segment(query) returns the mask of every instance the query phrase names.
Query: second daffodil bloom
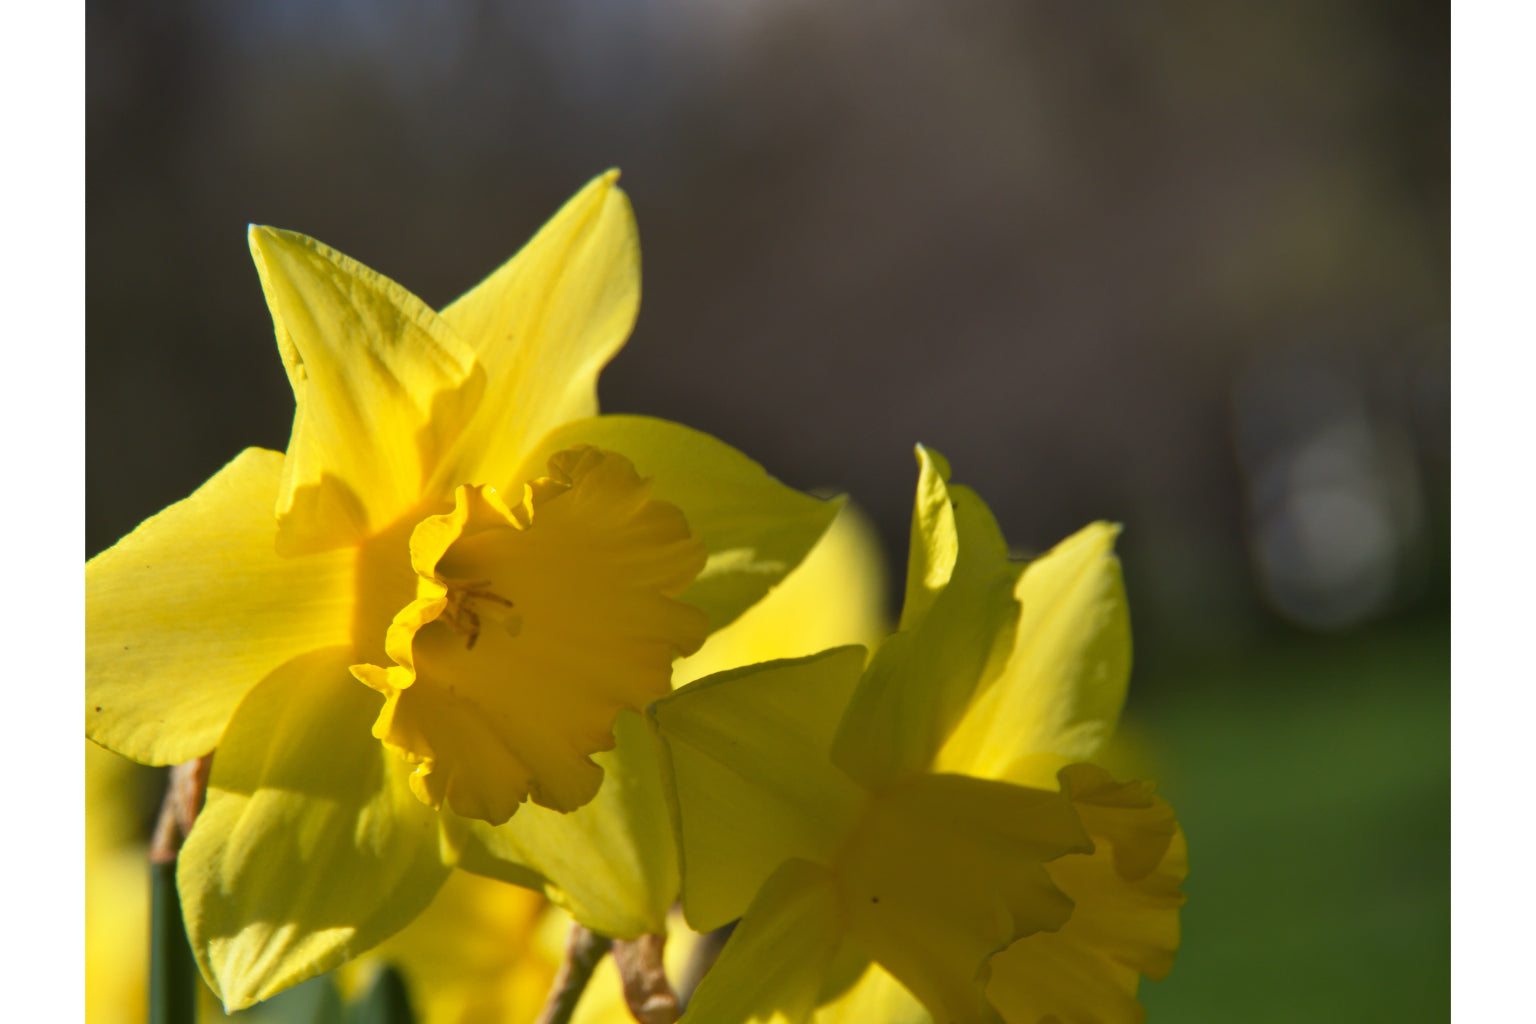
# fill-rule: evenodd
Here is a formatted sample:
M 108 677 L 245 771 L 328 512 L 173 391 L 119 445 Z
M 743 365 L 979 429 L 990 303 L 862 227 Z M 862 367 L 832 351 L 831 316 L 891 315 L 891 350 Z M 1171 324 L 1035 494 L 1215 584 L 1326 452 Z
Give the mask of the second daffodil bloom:
M 629 335 L 639 304 L 638 242 L 630 205 L 610 171 L 579 192 L 518 255 L 440 314 L 385 277 L 303 235 L 254 226 L 249 239 L 297 406 L 287 453 L 248 449 L 188 498 L 155 516 L 87 565 L 87 736 L 147 765 L 182 762 L 216 750 L 205 808 L 179 856 L 178 880 L 190 936 L 206 978 L 230 1009 L 245 1006 L 373 947 L 423 910 L 455 864 L 511 873 L 493 836 L 525 799 L 564 812 L 591 801 L 604 777 L 591 755 L 614 746 L 614 719 L 670 691 L 671 663 L 742 612 L 797 563 L 832 518 L 836 507 L 785 488 L 740 454 L 710 437 L 653 418 L 596 416 L 596 376 Z
M 650 709 L 667 751 L 682 858 L 682 903 L 690 925 L 700 931 L 742 919 L 690 1003 L 685 1022 L 901 1022 L 1116 1023 L 1142 1019 L 1135 993 L 1140 976 L 1160 977 L 1172 966 L 1186 863 L 1184 840 L 1170 809 L 1143 783 L 1119 784 L 1088 760 L 1114 730 L 1129 672 L 1129 626 L 1111 526 L 1093 524 L 1028 566 L 1010 561 L 994 519 L 973 491 L 950 485 L 943 460 L 923 450 L 904 608 L 899 630 L 880 647 L 866 670 L 859 647 L 718 674 L 679 690 Z

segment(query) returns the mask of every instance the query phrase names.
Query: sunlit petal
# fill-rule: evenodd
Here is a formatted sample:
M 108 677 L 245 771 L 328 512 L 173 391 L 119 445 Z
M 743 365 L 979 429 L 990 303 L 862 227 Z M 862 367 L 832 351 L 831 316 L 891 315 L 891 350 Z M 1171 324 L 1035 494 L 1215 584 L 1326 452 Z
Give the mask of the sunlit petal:
M 915 449 L 920 469 L 910 528 L 909 549 L 905 594 L 899 628 L 908 631 L 926 614 L 937 596 L 950 581 L 960 546 L 952 501 L 947 484 L 951 474 L 949 464 L 940 453 L 919 444 Z
M 682 850 L 682 900 L 690 926 L 703 932 L 740 916 L 763 881 L 787 858 L 802 857 L 826 863 L 853 824 L 864 795 L 827 760 L 834 727 L 864 664 L 863 648 L 845 647 L 805 659 L 775 662 L 709 677 L 682 689 L 652 706 L 651 714 L 665 742 Z
M 358 542 L 418 503 L 433 472 L 475 408 L 486 379 L 471 350 L 431 309 L 399 285 L 307 236 L 253 225 L 249 240 L 298 406 L 277 501 L 280 549 L 289 554 L 325 549 Z
M 719 671 L 769 660 L 807 656 L 834 647 L 858 643 L 873 651 L 888 632 L 886 605 L 886 568 L 874 525 L 851 503 L 843 505 L 830 527 L 798 567 L 764 598 L 725 628 L 711 635 L 699 652 L 674 665 L 674 688 Z
M 178 859 L 178 882 L 192 945 L 209 984 L 230 1009 L 243 1007 L 360 954 L 401 928 L 426 906 L 449 873 L 453 854 L 437 814 L 413 797 L 405 780 L 407 768 L 368 734 L 381 699 L 349 676 L 350 648 L 332 648 L 299 658 L 272 673 L 245 698 L 230 722 L 215 757 L 207 801 Z
M 816 1011 L 812 1021 L 816 1024 L 932 1024 L 932 1017 L 918 1000 L 887 971 L 877 963 L 871 962 L 853 984 L 827 1000 Z
M 833 749 L 833 761 L 864 784 L 875 787 L 927 769 L 975 695 L 998 672 L 1011 645 L 1019 608 L 1011 595 L 1020 566 L 1010 562 L 998 526 L 984 503 L 968 487 L 948 486 L 958 549 L 948 581 L 911 629 L 894 634 L 880 647 L 852 700 Z
M 995 778 L 1016 778 L 1021 768 L 1012 763 L 1023 755 L 1051 752 L 1072 760 L 1091 757 L 1114 731 L 1125 697 L 1131 662 L 1130 625 L 1120 566 L 1112 548 L 1119 527 L 1097 522 L 1076 533 L 1027 567 L 1015 592 L 1021 608 L 1014 646 L 1003 672 L 974 701 L 939 757 L 938 769 L 969 772 Z
M 520 458 L 558 425 L 597 413 L 596 382 L 600 370 L 622 346 L 633 326 L 640 301 L 639 240 L 628 198 L 617 186 L 618 171 L 608 171 L 579 191 L 513 258 L 440 314 L 474 349 L 487 374 L 488 391 L 455 456 L 444 463 L 444 484 L 475 482 L 505 488 L 527 478 L 516 475 Z
M 685 1024 L 797 1024 L 809 1018 L 838 948 L 841 932 L 833 884 L 825 869 L 801 860 L 788 860 L 766 881 L 714 966 L 705 976 L 682 1019 Z
M 521 480 L 538 474 L 551 454 L 581 443 L 620 453 L 633 462 L 639 472 L 653 481 L 654 497 L 679 507 L 708 550 L 708 560 L 699 577 L 681 597 L 707 613 L 711 631 L 724 627 L 760 599 L 802 561 L 835 517 L 840 502 L 819 500 L 785 486 L 743 454 L 711 436 L 667 421 L 635 416 L 605 416 L 568 423 L 545 437 L 523 463 Z
M 353 560 L 350 551 L 283 559 L 273 550 L 276 525 L 271 510 L 281 471 L 281 454 L 249 448 L 191 495 L 142 523 L 134 532 L 86 564 L 86 728 L 88 737 L 124 755 L 149 764 L 179 763 L 206 753 L 216 745 L 236 705 L 264 676 L 294 656 L 317 648 L 347 642 L 350 628 Z
M 621 711 L 614 725 L 615 747 L 592 758 L 604 772 L 604 783 L 592 802 L 568 814 L 529 804 L 500 827 L 474 821 L 460 867 L 519 884 L 544 888 L 550 897 L 591 930 L 624 939 L 664 930 L 668 909 L 676 902 L 679 885 L 678 859 L 663 789 L 658 740 L 639 715 Z

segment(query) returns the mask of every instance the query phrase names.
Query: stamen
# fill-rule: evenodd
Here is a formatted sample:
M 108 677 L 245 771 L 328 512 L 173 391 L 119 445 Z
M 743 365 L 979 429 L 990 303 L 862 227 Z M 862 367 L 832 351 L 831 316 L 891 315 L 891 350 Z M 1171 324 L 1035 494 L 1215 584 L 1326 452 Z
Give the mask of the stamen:
M 511 611 L 515 608 L 514 602 L 488 589 L 492 580 L 456 580 L 434 575 L 435 580 L 447 589 L 447 606 L 438 618 L 466 638 L 466 650 L 473 649 L 480 635 L 481 617 L 470 604 L 474 601 L 489 602 Z M 521 616 L 503 613 L 500 617 L 508 635 L 516 636 L 521 626 Z

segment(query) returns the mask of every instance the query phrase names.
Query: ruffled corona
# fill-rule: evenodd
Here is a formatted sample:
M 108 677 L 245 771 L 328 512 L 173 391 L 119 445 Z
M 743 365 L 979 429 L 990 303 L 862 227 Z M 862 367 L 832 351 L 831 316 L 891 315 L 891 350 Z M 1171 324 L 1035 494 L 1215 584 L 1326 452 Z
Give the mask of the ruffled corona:
M 1141 976 L 1160 980 L 1171 970 L 1180 937 L 1178 910 L 1185 903 L 1181 887 L 1188 870 L 1187 845 L 1172 811 L 1147 782 L 1117 783 L 1105 770 L 1089 763 L 1074 763 L 1059 772 L 1061 790 L 1069 795 L 1095 847 L 1091 853 L 1064 856 L 1044 865 L 1052 880 L 1074 903 L 1073 915 L 1057 932 L 1024 937 L 991 960 L 992 972 L 987 994 L 1009 1024 L 1032 1024 L 1044 1020 L 1088 1020 L 1132 1024 L 1145 1016 L 1135 997 Z
M 992 1020 L 984 995 L 988 958 L 1023 936 L 1062 928 L 1074 906 L 1054 883 L 1045 863 L 1066 853 L 1085 853 L 1093 848 L 1068 799 L 1061 794 L 959 775 L 938 774 L 913 777 L 876 794 L 836 862 L 835 874 L 848 935 L 870 956 L 903 982 L 942 1021 Z
M 384 646 L 393 666 L 356 665 L 352 674 L 387 697 L 373 734 L 415 765 L 410 787 L 423 802 L 495 824 L 507 820 L 525 798 L 567 812 L 592 799 L 603 775 L 589 755 L 613 747 L 613 723 L 620 709 L 638 710 L 669 691 L 672 660 L 699 649 L 709 629 L 703 612 L 677 600 L 705 563 L 705 549 L 676 507 L 650 498 L 650 485 L 624 456 L 587 446 L 560 451 L 549 460 L 549 475 L 525 484 L 521 502 L 510 506 L 489 486 L 459 486 L 452 512 L 421 519 L 410 538 L 411 565 L 417 575 L 417 596 L 394 617 Z

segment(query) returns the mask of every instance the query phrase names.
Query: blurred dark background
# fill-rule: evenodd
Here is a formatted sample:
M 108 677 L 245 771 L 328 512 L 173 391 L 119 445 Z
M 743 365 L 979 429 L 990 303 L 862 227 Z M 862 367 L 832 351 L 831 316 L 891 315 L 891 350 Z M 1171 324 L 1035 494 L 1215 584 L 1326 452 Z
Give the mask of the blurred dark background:
M 591 175 L 618 165 L 640 221 L 646 290 L 635 338 L 602 378 L 603 408 L 679 419 L 742 448 L 790 484 L 848 491 L 876 520 L 894 569 L 904 558 L 917 440 L 938 448 L 989 503 L 1020 550 L 1042 550 L 1093 517 L 1119 520 L 1139 652 L 1127 729 L 1186 821 L 1193 857 L 1185 952 L 1171 979 L 1146 991 L 1153 1021 L 1438 1020 L 1449 1011 L 1449 5 L 1419 2 L 821 3 L 761 0 L 572 0 L 563 4 L 141 0 L 87 3 L 87 555 L 190 491 L 247 444 L 284 448 L 293 408 L 244 236 L 249 221 L 313 234 L 442 306 L 500 264 Z

